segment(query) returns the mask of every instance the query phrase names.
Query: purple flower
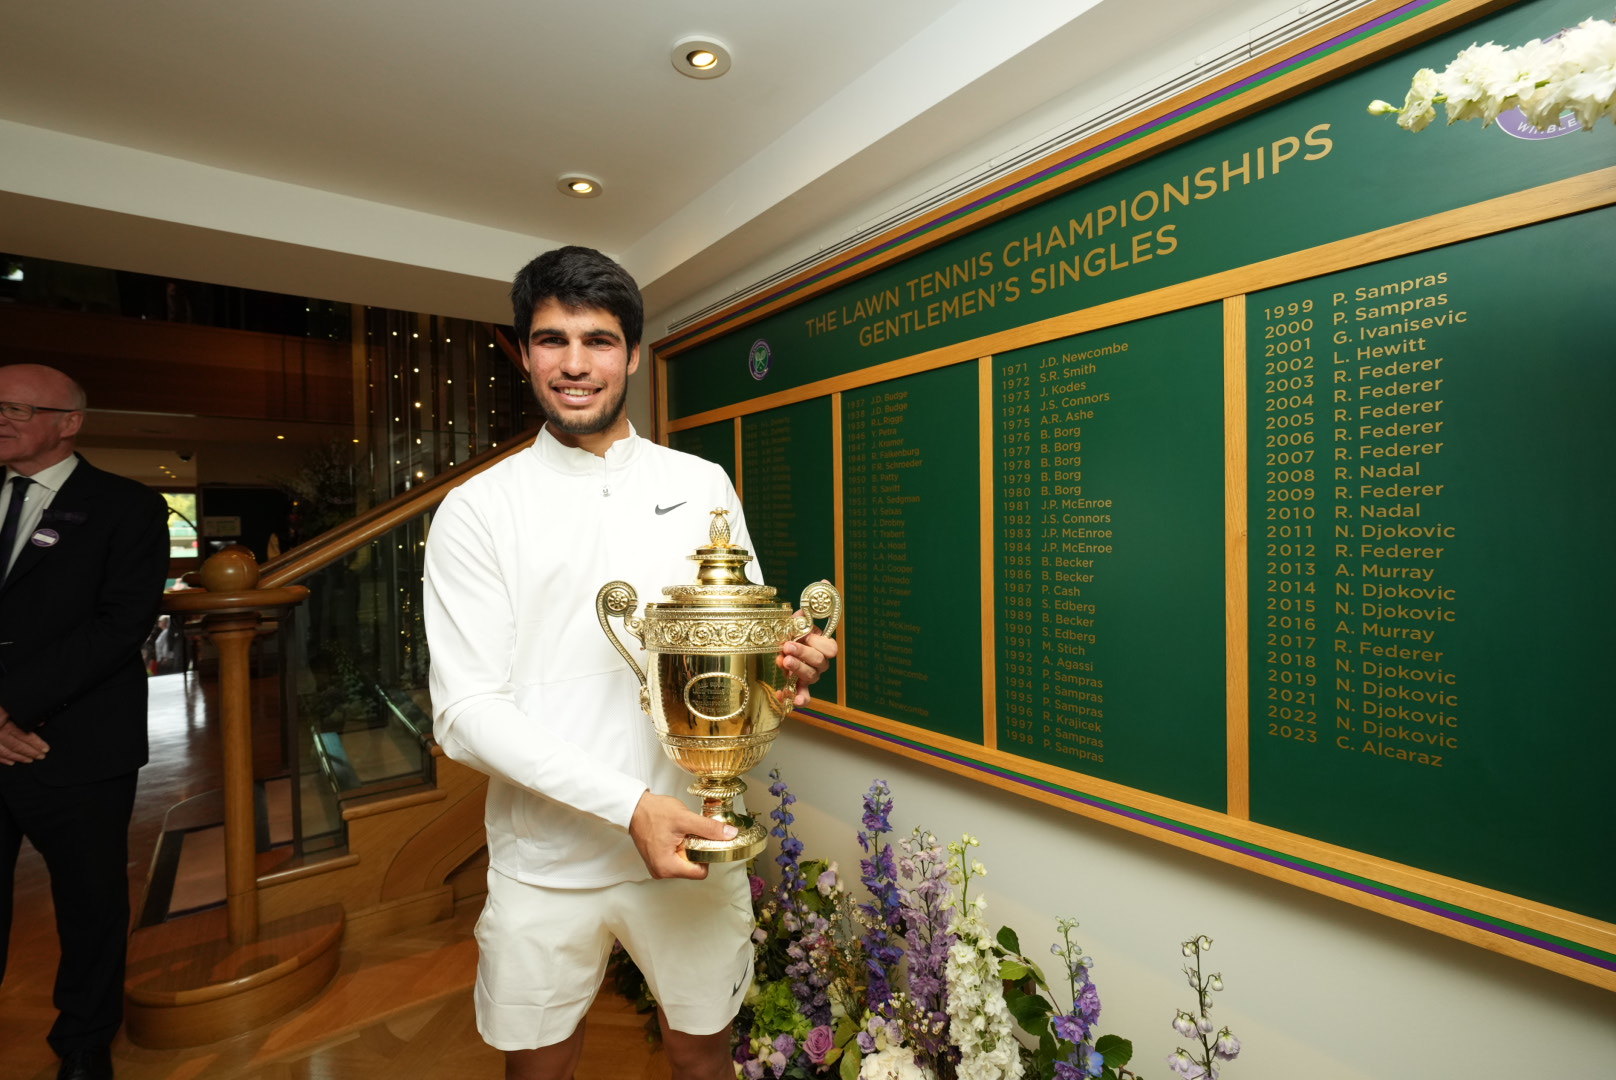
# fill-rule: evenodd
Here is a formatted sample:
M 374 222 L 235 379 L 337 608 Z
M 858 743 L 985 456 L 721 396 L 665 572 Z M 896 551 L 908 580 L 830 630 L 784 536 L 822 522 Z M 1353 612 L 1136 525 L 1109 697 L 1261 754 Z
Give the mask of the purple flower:
M 1086 1026 L 1080 1018 L 1063 1014 L 1053 1017 L 1052 1026 L 1057 1037 L 1073 1044 L 1080 1044 L 1086 1040 L 1087 1033 Z
M 889 818 L 893 803 L 885 780 L 875 780 L 864 797 L 863 829 L 857 834 L 861 848 L 871 856 L 861 861 L 861 880 L 871 895 L 872 903 L 859 905 L 871 923 L 861 939 L 868 957 L 867 1005 L 877 1016 L 888 1017 L 892 995 L 890 973 L 895 971 L 903 956 L 903 948 L 893 943 L 893 935 L 901 934 L 903 919 L 898 886 L 896 861 L 891 845 L 882 843 L 880 837 L 891 829 Z
M 1091 981 L 1083 988 L 1075 1005 L 1075 1009 L 1090 1026 L 1097 1021 L 1100 1014 L 1101 1004 L 1097 988 Z
M 761 1080 L 764 1068 L 764 1063 L 756 1059 L 745 1062 L 742 1066 L 742 1074 L 745 1080 Z
M 761 898 L 765 891 L 766 887 L 766 883 L 764 879 L 756 875 L 749 875 L 749 882 L 751 899 L 755 902 Z
M 1239 1040 L 1226 1028 L 1219 1033 L 1216 1045 L 1216 1056 L 1225 1060 L 1232 1060 L 1239 1054 L 1241 1047 Z
M 813 1065 L 823 1065 L 827 1054 L 835 1047 L 834 1033 L 829 1025 L 820 1025 L 811 1030 L 803 1045 L 804 1050 Z
M 1169 1067 L 1186 1080 L 1200 1080 L 1207 1075 L 1204 1068 L 1198 1064 L 1181 1049 L 1166 1058 Z
M 773 1044 L 775 1051 L 788 1057 L 796 1052 L 797 1044 L 795 1038 L 788 1033 L 781 1033 L 774 1039 Z
M 857 1033 L 856 1040 L 862 1054 L 866 1055 L 873 1055 L 876 1051 L 876 1044 L 873 1035 L 867 1030 L 862 1030 Z

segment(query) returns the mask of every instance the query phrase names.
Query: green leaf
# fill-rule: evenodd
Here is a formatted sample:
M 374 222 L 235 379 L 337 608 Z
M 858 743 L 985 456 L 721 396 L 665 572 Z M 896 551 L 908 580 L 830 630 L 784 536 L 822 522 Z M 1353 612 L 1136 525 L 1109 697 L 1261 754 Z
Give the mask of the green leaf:
M 1018 937 L 1014 929 L 1008 926 L 1004 926 L 998 931 L 997 940 L 998 944 L 1008 952 L 1019 954 L 1021 951 Z
M 862 1054 L 855 1043 L 848 1047 L 839 1067 L 839 1074 L 842 1080 L 858 1080 L 858 1077 L 862 1059 Z
M 843 1015 L 837 1019 L 834 1031 L 834 1042 L 839 1046 L 848 1044 L 857 1034 L 859 1027 L 851 1016 Z
M 1012 988 L 1004 993 L 1007 1009 L 1029 1034 L 1038 1035 L 1052 1012 L 1052 1007 L 1048 1001 L 1040 996 L 1027 994 Z
M 1014 982 L 1019 982 L 1031 975 L 1031 969 L 1025 964 L 1013 959 L 1005 959 L 1000 961 L 999 970 L 999 977 L 1003 980 Z
M 1108 1069 L 1112 1067 L 1121 1068 L 1131 1061 L 1133 1054 L 1133 1045 L 1131 1041 L 1113 1034 L 1108 1034 L 1098 1038 L 1095 1043 L 1095 1049 L 1104 1056 L 1105 1064 Z
M 1039 1036 L 1039 1043 L 1036 1058 L 1041 1065 L 1047 1067 L 1052 1065 L 1059 1049 L 1058 1042 L 1051 1029 L 1046 1027 Z

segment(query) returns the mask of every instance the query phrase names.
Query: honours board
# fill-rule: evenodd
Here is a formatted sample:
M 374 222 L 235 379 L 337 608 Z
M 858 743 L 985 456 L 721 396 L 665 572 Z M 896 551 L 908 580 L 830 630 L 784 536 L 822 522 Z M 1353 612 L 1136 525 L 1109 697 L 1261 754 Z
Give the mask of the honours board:
M 745 470 L 742 480 L 742 503 L 764 582 L 777 588 L 776 599 L 796 605 L 804 587 L 818 580 L 830 580 L 835 574 L 835 508 L 832 479 L 832 424 L 829 398 L 817 398 L 741 418 L 741 447 Z M 836 662 L 813 690 L 821 700 L 838 700 Z
M 977 616 L 980 595 L 978 395 L 975 365 L 958 365 L 862 388 L 842 396 L 845 633 L 846 703 L 861 712 L 895 717 L 929 732 L 979 740 L 982 726 L 982 644 Z
M 993 428 L 997 599 L 998 745 L 1017 754 L 1217 809 L 1224 807 L 1223 497 L 1222 314 L 1211 304 L 996 356 Z
M 1616 210 L 1602 210 L 1255 294 L 1248 299 L 1251 474 L 1252 817 L 1259 821 L 1604 919 L 1616 921 L 1616 860 L 1605 819 L 1589 812 L 1593 793 L 1607 789 L 1616 747 L 1615 499 L 1609 482 L 1616 448 L 1616 317 L 1608 278 L 1562 271 L 1616 250 Z
M 1473 124 L 1412 135 L 1363 112 L 1369 98 L 1400 95 L 1417 66 L 1440 66 L 1475 39 L 1520 43 L 1586 16 L 1571 0 L 1520 3 L 1408 50 L 1397 43 L 1398 19 L 1428 35 L 1442 10 L 1483 11 L 1480 0 L 1373 5 L 1305 56 L 1342 56 L 1336 82 L 1282 87 L 1306 63 L 1292 56 L 1233 76 L 1203 101 L 1272 92 L 1271 103 L 1231 105 L 1232 120 L 1118 168 L 1103 156 L 1159 129 L 1147 124 L 1097 137 L 1092 183 L 1082 153 L 1035 176 L 1074 170 L 1068 186 L 858 275 L 856 258 L 803 277 L 802 295 L 748 306 L 658 345 L 673 445 L 727 453 L 766 559 L 816 578 L 829 550 L 848 605 L 836 691 L 819 695 L 818 722 L 870 743 L 1616 989 L 1616 860 L 1602 820 L 1616 740 L 1616 488 L 1616 303 L 1616 132 L 1527 140 Z M 1118 247 L 1123 214 L 1150 236 Z M 1354 51 L 1385 33 L 1381 61 Z

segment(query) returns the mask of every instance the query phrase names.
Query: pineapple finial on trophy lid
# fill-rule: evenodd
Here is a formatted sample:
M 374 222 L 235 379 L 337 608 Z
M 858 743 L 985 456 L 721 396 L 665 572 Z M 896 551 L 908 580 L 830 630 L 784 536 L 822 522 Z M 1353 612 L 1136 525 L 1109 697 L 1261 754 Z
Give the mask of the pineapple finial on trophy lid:
M 697 581 L 699 585 L 738 586 L 755 587 L 746 576 L 745 567 L 752 557 L 750 552 L 730 543 L 731 533 L 726 508 L 716 508 L 710 512 L 709 546 L 698 548 L 690 558 L 699 563 Z
M 727 510 L 723 508 L 716 508 L 710 512 L 712 519 L 709 536 L 710 540 L 710 546 L 714 548 L 724 548 L 730 546 L 730 530 L 727 518 Z

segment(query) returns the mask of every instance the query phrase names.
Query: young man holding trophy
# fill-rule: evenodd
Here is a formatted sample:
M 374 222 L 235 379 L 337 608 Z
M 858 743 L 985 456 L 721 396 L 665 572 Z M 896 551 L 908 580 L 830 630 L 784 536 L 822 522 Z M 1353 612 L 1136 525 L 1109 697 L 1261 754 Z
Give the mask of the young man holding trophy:
M 738 499 L 722 468 L 639 438 L 625 416 L 626 382 L 639 365 L 643 312 L 639 289 L 623 268 L 590 248 L 566 247 L 539 256 L 519 273 L 512 287 L 514 324 L 525 370 L 547 421 L 532 447 L 486 470 L 449 494 L 435 517 L 426 550 L 425 604 L 436 737 L 447 755 L 488 774 L 489 894 L 477 930 L 480 953 L 476 1000 L 479 1029 L 487 1043 L 505 1052 L 509 1080 L 571 1078 L 582 1048 L 584 1016 L 600 985 L 612 940 L 620 940 L 639 964 L 657 998 L 666 1054 L 679 1080 L 730 1080 L 729 1025 L 751 980 L 751 904 L 742 862 L 691 862 L 686 837 L 722 842 L 735 836 L 735 826 L 696 813 L 675 795 L 689 780 L 663 751 L 641 704 L 639 676 L 604 633 L 595 599 L 600 583 L 617 579 L 646 597 L 690 577 L 689 551 L 708 531 L 711 510 L 726 509 L 735 548 L 749 547 Z M 838 649 L 830 637 L 813 630 L 780 646 L 777 665 L 801 704 Z

